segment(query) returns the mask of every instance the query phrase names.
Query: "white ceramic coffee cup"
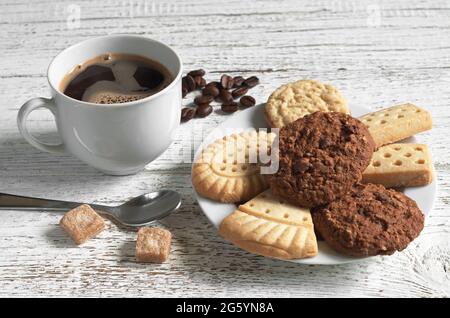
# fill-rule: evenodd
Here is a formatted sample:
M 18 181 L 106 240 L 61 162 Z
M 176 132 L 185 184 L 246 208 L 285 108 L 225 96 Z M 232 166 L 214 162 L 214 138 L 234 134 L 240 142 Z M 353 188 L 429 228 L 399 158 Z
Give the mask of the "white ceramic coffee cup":
M 116 175 L 124 175 L 136 173 L 164 152 L 172 142 L 172 134 L 180 122 L 182 61 L 176 52 L 165 44 L 142 36 L 128 35 L 111 35 L 87 40 L 65 49 L 54 58 L 49 67 L 47 75 L 51 90 L 52 98 L 34 98 L 24 104 L 18 114 L 18 127 L 24 138 L 32 145 L 40 150 L 54 153 L 69 152 L 84 162 L 107 174 Z M 149 97 L 128 103 L 107 105 L 83 102 L 64 95 L 58 88 L 63 78 L 73 67 L 106 52 L 137 54 L 158 61 L 170 71 L 174 79 L 169 86 Z M 26 126 L 27 117 L 34 109 L 47 108 L 53 113 L 62 142 L 58 145 L 52 145 L 41 142 L 29 133 Z

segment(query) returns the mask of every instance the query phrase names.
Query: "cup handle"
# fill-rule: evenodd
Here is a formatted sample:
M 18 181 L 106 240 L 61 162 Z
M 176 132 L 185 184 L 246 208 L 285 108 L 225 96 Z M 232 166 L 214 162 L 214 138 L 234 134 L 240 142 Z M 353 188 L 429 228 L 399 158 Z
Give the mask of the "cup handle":
M 45 143 L 40 141 L 30 134 L 27 128 L 26 122 L 28 117 L 31 112 L 39 108 L 48 108 L 55 118 L 57 115 L 57 110 L 53 100 L 54 99 L 40 98 L 34 98 L 30 100 L 23 104 L 18 113 L 17 122 L 19 130 L 22 135 L 26 140 L 30 144 L 38 149 L 46 152 L 55 153 L 61 153 L 65 152 L 63 143 L 55 145 Z

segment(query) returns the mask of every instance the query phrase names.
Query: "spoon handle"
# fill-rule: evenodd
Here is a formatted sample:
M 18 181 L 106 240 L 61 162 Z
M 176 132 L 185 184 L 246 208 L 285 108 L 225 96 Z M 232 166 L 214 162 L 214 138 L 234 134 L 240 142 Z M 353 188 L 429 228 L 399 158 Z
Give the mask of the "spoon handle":
M 74 208 L 82 204 L 82 203 L 64 201 L 52 200 L 22 196 L 0 193 L 0 209 L 3 210 L 9 209 L 10 210 L 41 210 L 62 211 L 66 211 Z

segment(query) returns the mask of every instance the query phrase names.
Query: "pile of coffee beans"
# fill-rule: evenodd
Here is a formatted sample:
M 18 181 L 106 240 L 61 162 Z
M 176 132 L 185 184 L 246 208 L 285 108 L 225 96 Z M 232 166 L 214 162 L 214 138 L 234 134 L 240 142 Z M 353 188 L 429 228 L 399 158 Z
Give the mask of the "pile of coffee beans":
M 259 84 L 259 80 L 255 75 L 245 79 L 241 76 L 232 77 L 226 74 L 222 75 L 219 81 L 214 81 L 207 83 L 204 78 L 205 72 L 203 69 L 190 71 L 190 72 L 182 78 L 182 97 L 184 98 L 191 92 L 201 90 L 201 95 L 195 97 L 194 101 L 195 107 L 186 107 L 181 110 L 181 122 L 186 122 L 195 117 L 203 118 L 212 113 L 213 109 L 211 103 L 216 100 L 221 103 L 221 108 L 224 113 L 233 113 L 240 108 L 245 108 L 253 106 L 257 103 L 252 96 L 246 95 L 250 89 Z

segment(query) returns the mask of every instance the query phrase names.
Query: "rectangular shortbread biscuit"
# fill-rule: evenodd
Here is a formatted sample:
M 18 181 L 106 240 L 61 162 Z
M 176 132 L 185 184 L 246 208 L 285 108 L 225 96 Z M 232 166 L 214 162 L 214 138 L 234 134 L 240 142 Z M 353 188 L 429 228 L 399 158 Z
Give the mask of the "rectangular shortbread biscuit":
M 363 183 L 370 183 L 381 184 L 387 187 L 399 187 L 422 186 L 431 183 L 433 178 L 433 168 L 430 151 L 426 145 L 409 143 L 407 144 L 397 143 L 381 147 L 375 152 L 369 165 L 363 173 Z
M 367 114 L 359 118 L 368 128 L 375 142 L 377 148 L 390 143 L 396 142 L 432 128 L 432 119 L 429 112 L 414 105 L 408 103 L 406 104 L 398 105 L 375 112 Z

